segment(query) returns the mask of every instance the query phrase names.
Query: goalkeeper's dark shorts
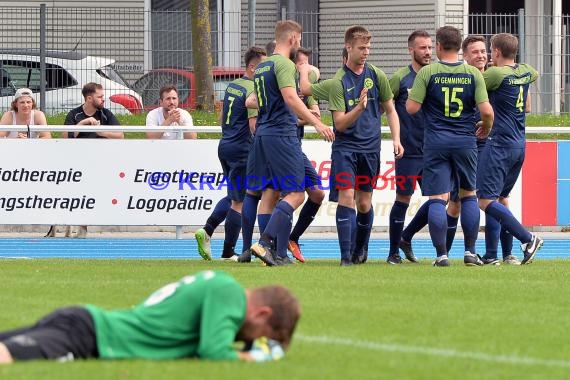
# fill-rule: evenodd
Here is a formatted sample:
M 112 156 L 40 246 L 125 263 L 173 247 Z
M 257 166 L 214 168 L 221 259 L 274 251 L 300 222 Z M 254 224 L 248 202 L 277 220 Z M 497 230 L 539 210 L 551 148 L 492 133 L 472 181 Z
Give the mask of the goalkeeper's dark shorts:
M 99 356 L 97 347 L 93 320 L 90 313 L 84 307 L 65 307 L 57 310 L 44 317 L 34 325 L 29 327 L 0 333 L 0 342 L 5 345 L 15 361 L 28 360 L 48 359 L 66 361 L 77 359 L 95 358 Z

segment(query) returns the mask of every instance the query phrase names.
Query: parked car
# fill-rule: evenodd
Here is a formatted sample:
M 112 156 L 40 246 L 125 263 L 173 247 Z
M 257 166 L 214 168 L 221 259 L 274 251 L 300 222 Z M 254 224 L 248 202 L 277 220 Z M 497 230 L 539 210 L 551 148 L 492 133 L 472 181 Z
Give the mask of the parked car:
M 86 83 L 93 82 L 101 84 L 105 92 L 105 107 L 109 109 L 116 114 L 140 113 L 143 108 L 142 97 L 128 86 L 118 72 L 114 70 L 112 66 L 115 61 L 109 58 L 91 56 L 78 52 L 47 51 L 46 56 L 46 78 L 45 112 L 50 114 L 66 112 L 83 104 L 84 100 L 81 92 L 82 88 Z M 16 90 L 23 87 L 31 89 L 37 102 L 40 100 L 40 56 L 38 50 L 0 50 L 0 101 L 1 111 L 9 108 Z
M 195 109 L 197 105 L 196 96 L 196 80 L 194 71 L 191 69 L 161 68 L 151 70 L 136 81 L 132 86 L 135 91 L 139 93 L 142 97 L 145 110 L 150 110 L 158 107 L 160 96 L 159 92 L 160 88 L 168 84 L 172 84 L 177 87 L 179 94 L 180 108 L 191 109 Z M 241 68 L 233 68 L 213 67 L 214 90 L 216 103 L 220 103 L 223 99 L 225 90 L 229 82 L 244 75 L 245 71 Z

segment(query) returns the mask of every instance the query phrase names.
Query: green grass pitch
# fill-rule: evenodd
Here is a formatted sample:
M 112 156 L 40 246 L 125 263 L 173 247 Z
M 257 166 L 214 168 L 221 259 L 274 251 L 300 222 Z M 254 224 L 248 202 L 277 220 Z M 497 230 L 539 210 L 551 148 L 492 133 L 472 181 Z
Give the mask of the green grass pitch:
M 197 261 L 78 260 L 16 260 L 2 259 L 0 263 L 0 331 L 32 323 L 39 317 L 60 306 L 91 303 L 108 308 L 125 308 L 140 302 L 154 290 L 187 274 L 206 269 L 224 269 L 248 287 L 277 283 L 290 287 L 301 301 L 303 314 L 290 350 L 283 361 L 263 364 L 190 360 L 166 361 L 81 361 L 70 363 L 37 362 L 0 366 L 0 379 L 272 379 L 568 379 L 570 372 L 570 260 L 537 261 L 530 266 L 468 268 L 455 260 L 450 268 L 433 268 L 426 260 L 418 265 L 408 264 L 392 266 L 376 261 L 355 267 L 340 268 L 337 261 L 315 261 L 282 268 L 265 268 L 256 263 L 248 264 Z

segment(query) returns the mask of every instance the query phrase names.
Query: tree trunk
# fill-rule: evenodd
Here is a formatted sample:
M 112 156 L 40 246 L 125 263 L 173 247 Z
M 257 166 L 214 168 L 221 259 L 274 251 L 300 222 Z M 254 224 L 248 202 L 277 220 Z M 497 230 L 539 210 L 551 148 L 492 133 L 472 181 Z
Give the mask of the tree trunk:
M 201 109 L 210 111 L 214 111 L 215 101 L 213 86 L 211 40 L 211 30 L 209 14 L 209 0 L 190 0 L 192 39 L 192 51 L 193 63 L 196 81 L 196 91 L 197 109 Z

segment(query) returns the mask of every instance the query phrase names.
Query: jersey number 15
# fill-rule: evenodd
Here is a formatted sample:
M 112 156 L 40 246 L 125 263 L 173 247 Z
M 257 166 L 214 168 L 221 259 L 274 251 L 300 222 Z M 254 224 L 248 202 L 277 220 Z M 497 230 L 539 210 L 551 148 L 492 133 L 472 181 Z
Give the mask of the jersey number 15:
M 451 117 L 456 118 L 460 116 L 462 112 L 463 108 L 463 103 L 461 99 L 457 97 L 457 94 L 463 92 L 463 88 L 459 87 L 450 88 L 448 87 L 442 87 L 442 91 L 444 94 L 444 115 L 447 117 Z M 457 104 L 457 110 L 453 112 L 450 111 L 450 105 L 454 103 Z

